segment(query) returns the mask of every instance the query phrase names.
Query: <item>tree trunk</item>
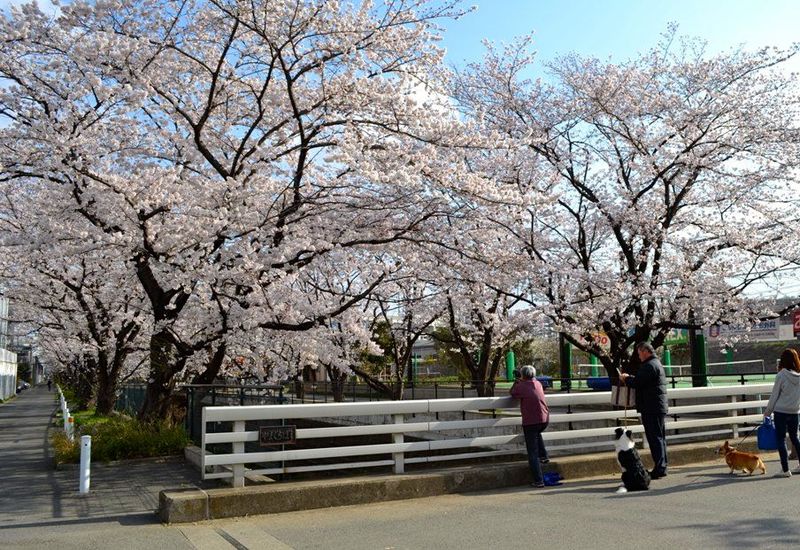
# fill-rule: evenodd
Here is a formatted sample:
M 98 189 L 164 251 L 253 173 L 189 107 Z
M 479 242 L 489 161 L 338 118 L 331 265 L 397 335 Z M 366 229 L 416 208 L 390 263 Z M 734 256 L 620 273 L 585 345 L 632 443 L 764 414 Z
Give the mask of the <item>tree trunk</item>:
M 116 400 L 117 384 L 117 377 L 110 373 L 108 367 L 106 359 L 101 355 L 98 362 L 97 380 L 96 389 L 96 407 L 95 411 L 97 415 L 107 416 L 113 411 Z
M 169 414 L 170 400 L 174 386 L 174 375 L 182 369 L 185 359 L 176 358 L 175 348 L 170 335 L 164 331 L 152 335 L 150 342 L 150 371 L 143 404 L 138 416 L 141 421 L 153 421 L 166 418 Z
M 222 367 L 227 350 L 227 346 L 225 342 L 222 342 L 217 348 L 211 356 L 204 370 L 193 378 L 192 383 L 195 384 L 213 384 Z
M 347 374 L 338 371 L 326 365 L 326 371 L 330 380 L 332 394 L 335 402 L 344 402 L 344 389 L 347 378 Z

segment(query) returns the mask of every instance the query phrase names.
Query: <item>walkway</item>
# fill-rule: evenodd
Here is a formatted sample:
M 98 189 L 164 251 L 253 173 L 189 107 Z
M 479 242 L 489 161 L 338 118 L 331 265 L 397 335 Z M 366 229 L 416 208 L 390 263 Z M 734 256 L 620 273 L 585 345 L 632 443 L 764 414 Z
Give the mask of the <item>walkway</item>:
M 59 470 L 54 470 L 49 438 L 52 430 L 61 429 L 53 424 L 53 414 L 57 407 L 56 391 L 48 392 L 45 386 L 39 386 L 22 392 L 14 399 L 0 406 L 0 505 L 0 542 L 3 538 L 2 530 L 13 527 L 52 525 L 57 523 L 127 517 L 140 516 L 138 521 L 151 522 L 157 521 L 153 513 L 158 504 L 158 495 L 161 490 L 176 487 L 195 487 L 199 475 L 184 465 L 182 459 L 128 461 L 115 464 L 92 464 L 91 494 L 84 496 L 78 494 L 78 470 L 75 465 Z

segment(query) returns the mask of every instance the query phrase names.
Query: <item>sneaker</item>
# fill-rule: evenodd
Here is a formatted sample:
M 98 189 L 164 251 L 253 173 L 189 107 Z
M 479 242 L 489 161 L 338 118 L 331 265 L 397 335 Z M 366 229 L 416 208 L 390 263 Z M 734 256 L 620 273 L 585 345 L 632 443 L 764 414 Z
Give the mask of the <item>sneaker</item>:
M 792 476 L 792 472 L 788 470 L 777 473 L 773 477 L 780 478 L 788 478 Z
M 540 458 L 540 463 L 543 464 L 548 464 L 550 461 L 550 459 L 548 458 Z
M 661 472 L 651 471 L 647 473 L 649 473 L 651 480 L 655 480 L 666 477 L 668 473 L 664 472 Z
M 536 488 L 544 488 L 545 486 L 546 485 L 542 482 L 531 482 L 530 485 L 531 487 Z

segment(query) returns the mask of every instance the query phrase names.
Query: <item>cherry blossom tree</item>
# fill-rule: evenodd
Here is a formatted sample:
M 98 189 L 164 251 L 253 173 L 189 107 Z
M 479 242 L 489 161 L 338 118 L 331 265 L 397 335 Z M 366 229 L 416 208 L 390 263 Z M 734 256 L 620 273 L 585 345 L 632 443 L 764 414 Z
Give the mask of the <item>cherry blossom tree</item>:
M 198 372 L 218 373 L 238 332 L 257 330 L 299 332 L 325 325 L 361 301 L 395 268 L 374 251 L 427 234 L 427 225 L 449 206 L 434 184 L 443 164 L 435 144 L 459 132 L 452 120 L 415 97 L 415 85 L 438 86 L 432 76 L 443 54 L 435 45 L 437 19 L 461 14 L 454 2 L 430 3 L 421 0 L 351 6 L 332 1 L 273 0 L 245 4 L 232 1 L 119 0 L 99 3 L 75 2 L 63 7 L 57 19 L 43 14 L 33 4 L 17 8 L 0 22 L 0 75 L 7 84 L 0 92 L 0 111 L 8 124 L 2 128 L 1 180 L 42 188 L 28 207 L 45 215 L 59 207 L 72 213 L 50 227 L 50 240 L 90 238 L 101 245 L 109 260 L 127 266 L 147 300 L 150 357 L 147 395 L 142 417 L 164 417 L 170 392 L 189 365 Z M 306 292 L 309 284 L 318 285 L 312 301 Z
M 494 182 L 495 186 L 475 186 L 472 192 L 494 206 L 484 219 L 493 226 L 492 240 L 498 230 L 505 235 L 494 256 L 502 264 L 514 260 L 525 273 L 525 283 L 512 287 L 505 282 L 488 284 L 542 312 L 573 345 L 597 355 L 611 376 L 630 361 L 630 344 L 647 339 L 659 347 L 671 328 L 699 329 L 713 323 L 741 322 L 778 314 L 752 299 L 754 293 L 763 294 L 766 282 L 779 282 L 786 266 L 798 266 L 797 192 L 800 157 L 800 115 L 796 77 L 781 70 L 782 64 L 799 50 L 731 51 L 712 55 L 701 41 L 680 39 L 672 27 L 658 46 L 625 63 L 612 63 L 570 54 L 548 65 L 552 82 L 524 78 L 533 60 L 527 37 L 500 51 L 490 47 L 485 59 L 455 76 L 453 90 L 459 109 L 486 133 L 497 136 L 467 161 L 472 172 Z M 602 350 L 594 341 L 597 330 L 607 333 L 611 347 Z

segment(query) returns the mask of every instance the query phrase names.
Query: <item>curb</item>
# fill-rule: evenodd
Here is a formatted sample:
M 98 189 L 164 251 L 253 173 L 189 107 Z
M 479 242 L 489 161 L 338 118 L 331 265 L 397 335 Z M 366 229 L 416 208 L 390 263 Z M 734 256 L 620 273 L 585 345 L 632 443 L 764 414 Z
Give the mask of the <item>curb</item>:
M 186 523 L 206 520 L 285 512 L 435 496 L 446 494 L 481 491 L 524 485 L 529 482 L 527 460 L 507 463 L 479 464 L 463 467 L 397 475 L 374 475 L 331 480 L 303 481 L 235 488 L 167 490 L 160 492 L 158 515 L 163 523 Z M 544 472 L 558 472 L 566 480 L 603 476 L 615 479 L 619 478 L 619 466 L 613 451 L 560 458 L 543 467 Z M 677 466 L 714 461 L 725 463 L 714 452 L 722 442 L 706 442 L 671 446 L 669 450 L 670 466 Z M 653 467 L 647 450 L 641 453 L 646 466 Z M 738 446 L 743 450 L 752 451 L 756 449 L 755 442 Z

